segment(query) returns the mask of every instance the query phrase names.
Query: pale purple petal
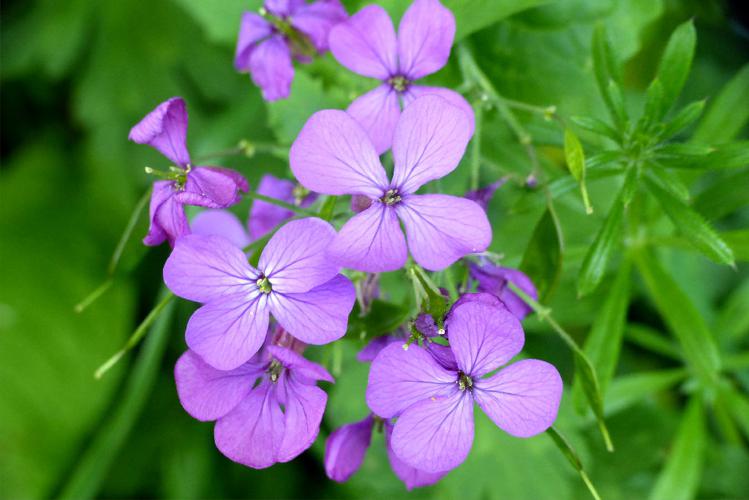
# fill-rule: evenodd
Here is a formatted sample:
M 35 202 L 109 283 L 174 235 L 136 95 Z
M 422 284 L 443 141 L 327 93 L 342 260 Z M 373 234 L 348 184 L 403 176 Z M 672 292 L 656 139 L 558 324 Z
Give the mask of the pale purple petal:
M 396 211 L 378 201 L 373 203 L 371 207 L 351 218 L 340 230 L 329 249 L 329 254 L 340 266 L 367 272 L 378 272 L 391 271 L 401 268 L 407 260 L 407 250 L 404 236 L 399 224 Z
M 322 366 L 306 359 L 300 354 L 290 349 L 270 344 L 267 348 L 271 356 L 280 362 L 286 368 L 310 381 L 317 381 L 322 380 L 333 383 L 334 380 L 331 374 Z
M 268 233 L 283 221 L 290 218 L 295 214 L 291 210 L 260 200 L 253 200 L 248 223 L 250 234 L 253 239 L 259 239 Z M 265 174 L 262 178 L 257 188 L 257 193 L 267 196 L 289 203 L 294 203 L 294 183 L 285 179 L 279 179 L 269 174 Z
M 226 239 L 234 246 L 238 248 L 243 248 L 250 244 L 251 240 L 244 226 L 235 214 L 225 210 L 213 209 L 209 209 L 203 211 L 196 215 L 190 223 L 192 234 L 203 236 L 220 236 Z
M 396 206 L 396 210 L 405 227 L 409 250 L 415 261 L 423 267 L 432 271 L 438 271 L 444 269 L 465 255 L 485 251 L 491 242 L 492 232 L 490 224 L 485 213 L 478 204 L 464 198 L 438 194 L 410 195 Z
M 293 371 L 279 382 L 284 384 L 286 393 L 284 414 L 285 422 L 285 432 L 280 446 L 277 453 L 277 461 L 286 463 L 296 457 L 312 445 L 318 435 L 320 424 L 325 408 L 327 400 L 327 394 L 317 386 L 304 384 L 297 377 Z
M 395 128 L 401 113 L 398 93 L 387 84 L 383 84 L 353 101 L 346 111 L 362 126 L 369 136 L 378 154 L 382 154 L 391 148 Z
M 435 473 L 425 472 L 410 466 L 398 458 L 392 449 L 391 443 L 392 435 L 392 425 L 385 421 L 384 427 L 386 447 L 389 460 L 392 468 L 396 476 L 405 484 L 408 491 L 414 488 L 428 486 L 434 484 L 447 474 L 448 471 Z
M 400 71 L 411 80 L 415 80 L 437 71 L 445 65 L 449 57 L 455 34 L 455 19 L 451 11 L 443 6 L 438 0 L 414 0 L 401 19 L 398 31 L 398 52 Z
M 350 206 L 352 211 L 355 213 L 359 213 L 367 209 L 372 205 L 373 201 L 372 199 L 366 196 L 360 195 L 353 195 L 351 198 L 351 202 Z
M 498 300 L 493 304 L 477 301 L 459 303 L 451 309 L 447 324 L 451 349 L 461 370 L 472 377 L 480 376 L 495 370 L 506 363 L 521 351 L 524 343 L 524 333 L 519 320 Z
M 429 181 L 445 176 L 457 167 L 464 153 L 472 134 L 469 118 L 463 110 L 451 104 L 443 98 L 435 95 L 427 95 L 414 100 L 403 112 L 394 132 L 392 151 L 395 164 L 392 185 L 396 187 L 402 195 L 415 192 L 418 188 Z
M 367 450 L 370 444 L 374 422 L 374 418 L 370 415 L 361 421 L 343 426 L 331 433 L 326 442 L 324 462 L 326 474 L 331 479 L 338 482 L 345 482 L 360 468 Z
M 183 167 L 190 163 L 190 157 L 186 146 L 188 118 L 185 102 L 182 98 L 173 97 L 158 106 L 130 130 L 129 139 L 140 144 L 146 144 L 152 146 L 177 165 Z
M 290 166 L 297 180 L 308 189 L 315 192 L 334 195 L 357 194 L 378 198 L 384 194 L 388 185 L 386 174 L 373 145 L 365 130 L 346 112 L 337 110 L 324 110 L 313 114 L 303 127 L 290 149 Z
M 260 469 L 268 467 L 277 462 L 277 452 L 281 445 L 285 431 L 284 416 L 278 403 L 276 395 L 277 385 L 269 381 L 265 381 L 257 387 L 231 412 L 218 420 L 214 429 L 214 437 L 217 448 L 226 456 L 234 461 L 253 468 Z
M 279 17 L 284 17 L 290 15 L 303 5 L 305 4 L 305 0 L 264 0 L 264 7 L 272 14 Z
M 420 97 L 428 95 L 435 95 L 441 97 L 453 105 L 463 110 L 469 120 L 469 127 L 470 135 L 473 136 L 475 125 L 475 117 L 473 108 L 469 102 L 460 94 L 452 90 L 447 88 L 416 85 L 411 85 L 402 95 L 402 101 L 404 108 L 411 104 L 415 100 Z
M 338 275 L 330 281 L 307 292 L 301 293 L 283 294 L 274 292 L 270 294 L 269 303 L 270 310 L 278 322 L 292 335 L 305 343 L 317 345 L 324 344 L 337 340 L 345 335 L 348 323 L 348 316 L 353 307 L 355 299 L 355 290 L 349 279 L 342 275 Z
M 487 262 L 480 264 L 469 263 L 469 270 L 471 278 L 477 282 L 477 291 L 490 293 L 498 297 L 518 319 L 523 319 L 532 312 L 532 308 L 526 304 L 524 300 L 509 288 L 508 283 L 512 283 L 534 300 L 538 300 L 538 293 L 534 285 L 528 276 L 518 270 L 499 266 Z
M 452 394 L 436 397 L 432 397 L 418 402 L 404 411 L 395 423 L 391 440 L 391 445 L 396 456 L 408 465 L 430 473 L 435 473 L 448 471 L 460 465 L 466 458 L 472 446 L 474 434 L 473 409 L 473 399 L 468 391 L 460 391 L 454 387 Z
M 327 256 L 326 251 L 336 235 L 335 231 L 329 223 L 319 218 L 306 218 L 288 222 L 275 233 L 265 247 L 260 257 L 258 266 L 260 270 L 269 280 L 274 292 L 286 294 L 306 292 L 329 281 L 338 274 L 339 266 Z
M 292 25 L 299 30 L 308 36 L 319 52 L 327 51 L 329 46 L 328 42 L 329 34 L 332 28 L 346 19 L 347 15 L 345 10 L 338 0 L 322 0 L 309 4 L 304 4 L 294 11 L 290 19 Z
M 210 365 L 220 370 L 232 370 L 246 362 L 255 355 L 264 343 L 268 329 L 269 315 L 265 296 L 256 290 L 250 295 L 244 293 L 226 296 L 219 300 L 204 305 L 193 314 L 188 322 L 185 337 L 188 347 L 199 355 Z
M 250 70 L 250 56 L 257 43 L 271 35 L 273 29 L 271 24 L 264 19 L 259 14 L 252 12 L 244 12 L 242 16 L 234 61 L 235 70 L 246 72 Z
M 211 208 L 224 208 L 235 204 L 241 200 L 240 191 L 246 192 L 248 188 L 247 181 L 238 174 L 229 170 L 216 167 L 198 167 L 192 169 L 188 174 L 184 189 L 177 192 L 175 197 L 180 203 Z M 237 183 L 238 178 L 242 180 Z
M 488 207 L 497 189 L 503 185 L 507 180 L 503 178 L 484 187 L 467 192 L 464 196 L 468 199 L 474 201 L 480 205 L 484 211 L 488 211 Z
M 395 31 L 391 19 L 385 10 L 377 5 L 369 5 L 332 29 L 329 36 L 330 50 L 338 62 L 353 72 L 366 76 L 384 80 L 397 72 L 397 43 Z
M 177 390 L 180 402 L 185 410 L 196 419 L 204 421 L 215 420 L 225 415 L 237 406 L 251 391 L 257 378 L 263 373 L 263 366 L 247 363 L 234 370 L 228 371 L 217 370 L 206 363 L 196 354 L 188 350 L 181 356 L 176 364 L 174 373 Z
M 254 282 L 258 276 L 258 272 L 248 264 L 246 256 L 240 249 L 221 236 L 186 235 L 178 240 L 163 269 L 164 281 L 171 291 L 185 299 L 204 303 L 220 299 L 228 295 L 248 294 L 258 289 Z
M 457 372 L 459 369 L 457 362 L 453 353 L 449 346 L 444 345 L 433 342 L 427 342 L 424 347 L 434 358 L 441 366 L 450 371 Z
M 289 94 L 294 75 L 294 69 L 292 63 L 290 50 L 282 35 L 274 34 L 263 41 L 252 50 L 249 57 L 249 69 L 253 82 L 261 89 L 264 100 L 273 101 L 286 98 Z
M 501 429 L 516 437 L 529 437 L 545 431 L 552 425 L 556 418 L 563 390 L 562 380 L 556 368 L 550 364 L 540 360 L 526 359 L 513 364 L 501 370 L 493 376 L 487 379 L 474 380 L 474 396 L 477 402 L 486 413 Z
M 374 338 L 365 345 L 357 354 L 356 359 L 360 362 L 372 362 L 384 348 L 393 343 L 398 343 L 402 345 L 405 343 L 405 339 L 401 337 L 390 335 L 384 335 Z
M 409 346 L 407 350 L 403 349 L 404 342 L 390 345 L 383 349 L 371 365 L 366 395 L 367 404 L 374 413 L 385 418 L 391 418 L 399 415 L 410 406 L 420 401 L 434 397 L 451 393 L 456 389 L 457 374 L 444 369 L 428 352 L 416 345 Z
M 176 202 L 173 197 L 175 192 L 173 181 L 156 181 L 153 185 L 149 211 L 150 223 L 148 232 L 143 241 L 146 246 L 156 246 L 168 239 L 171 246 L 180 237 L 190 233 L 189 225 L 182 205 Z

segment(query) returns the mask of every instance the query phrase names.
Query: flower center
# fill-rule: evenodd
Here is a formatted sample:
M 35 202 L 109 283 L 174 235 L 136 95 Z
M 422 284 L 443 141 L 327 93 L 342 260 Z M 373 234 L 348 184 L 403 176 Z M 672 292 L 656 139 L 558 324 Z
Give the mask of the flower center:
M 299 184 L 294 186 L 292 191 L 292 195 L 294 199 L 294 204 L 300 207 L 304 200 L 311 192 L 303 186 Z
M 278 379 L 283 369 L 283 367 L 278 361 L 274 359 L 271 363 L 267 371 L 269 375 L 271 381 L 275 383 Z
M 266 276 L 261 276 L 261 277 L 257 279 L 256 284 L 258 288 L 261 292 L 265 294 L 269 294 L 272 290 L 272 288 L 271 284 L 269 280 Z
M 397 189 L 389 189 L 380 199 L 385 205 L 390 206 L 394 205 L 400 202 L 402 199 Z
M 400 75 L 396 75 L 389 78 L 387 82 L 395 91 L 399 92 L 403 92 L 407 90 L 411 82 L 404 76 Z
M 461 371 L 458 374 L 458 378 L 456 382 L 458 385 L 460 391 L 464 391 L 467 390 L 471 391 L 473 386 L 473 382 L 472 378 Z
M 187 180 L 187 177 L 192 168 L 190 164 L 188 164 L 183 168 L 176 166 L 170 166 L 168 171 L 157 170 L 150 167 L 145 167 L 145 172 L 150 175 L 154 175 L 156 177 L 174 182 L 174 186 L 175 190 L 183 190 Z

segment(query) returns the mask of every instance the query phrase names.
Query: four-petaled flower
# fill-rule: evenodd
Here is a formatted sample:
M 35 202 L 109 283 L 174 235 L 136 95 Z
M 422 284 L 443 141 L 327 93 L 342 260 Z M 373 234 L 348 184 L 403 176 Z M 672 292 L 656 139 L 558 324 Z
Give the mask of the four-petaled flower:
M 553 366 L 543 361 L 531 359 L 522 360 L 503 368 L 493 375 L 484 377 L 505 364 L 521 350 L 524 340 L 523 331 L 518 319 L 509 312 L 495 296 L 487 294 L 466 294 L 454 305 L 446 321 L 449 343 L 454 363 L 451 367 L 439 362 L 425 350 L 413 344 L 405 351 L 401 345 L 391 345 L 382 350 L 372 364 L 366 396 L 368 405 L 374 413 L 388 419 L 396 417 L 391 443 L 394 453 L 407 464 L 427 472 L 442 472 L 452 469 L 464 461 L 470 451 L 474 435 L 473 409 L 474 400 L 499 427 L 513 436 L 530 437 L 548 429 L 555 420 L 562 393 L 562 378 Z
M 418 97 L 425 95 L 439 95 L 463 110 L 468 118 L 468 126 L 472 132 L 474 125 L 474 115 L 470 104 L 459 94 L 446 88 L 415 85 L 415 81 L 439 70 L 445 65 L 449 57 L 455 33 L 454 15 L 437 0 L 415 0 L 405 13 L 400 23 L 397 38 L 391 19 L 382 7 L 375 5 L 367 6 L 344 22 L 335 26 L 330 33 L 330 49 L 336 59 L 353 72 L 380 80 L 382 85 L 354 100 L 347 110 L 362 126 L 370 136 L 378 154 L 385 152 L 391 145 L 396 124 L 401 113 L 401 106 L 405 108 Z
M 292 57 L 301 62 L 309 62 L 311 57 L 328 49 L 328 36 L 332 27 L 346 19 L 346 12 L 338 0 L 321 0 L 308 4 L 303 0 L 266 0 L 260 14 L 245 11 L 242 17 L 234 61 L 235 68 L 242 72 L 249 72 L 255 84 L 261 88 L 264 99 L 272 101 L 288 97 L 294 74 Z
M 164 282 L 178 296 L 204 304 L 190 318 L 185 335 L 188 347 L 216 369 L 231 370 L 248 361 L 260 348 L 265 338 L 271 313 L 282 327 L 296 338 L 310 344 L 326 344 L 345 335 L 349 315 L 355 300 L 354 287 L 347 277 L 338 274 L 339 265 L 327 258 L 324 251 L 336 234 L 328 222 L 315 218 L 290 221 L 276 232 L 262 252 L 257 269 L 251 266 L 241 250 L 222 237 L 189 235 L 179 239 L 164 268 Z
M 130 130 L 129 139 L 137 143 L 151 145 L 174 163 L 166 173 L 147 168 L 148 172 L 153 173 L 164 179 L 154 182 L 150 204 L 150 227 L 143 243 L 150 246 L 158 245 L 167 239 L 172 247 L 178 238 L 190 233 L 190 229 L 183 205 L 194 205 L 213 208 L 225 208 L 240 201 L 240 191 L 247 192 L 248 184 L 244 177 L 232 170 L 216 167 L 193 167 L 186 145 L 188 118 L 185 103 L 181 98 L 174 97 L 159 105 Z
M 484 251 L 491 241 L 491 227 L 483 210 L 474 202 L 465 198 L 439 194 L 414 194 L 420 187 L 429 181 L 443 177 L 456 168 L 462 157 L 472 133 L 467 114 L 440 97 L 426 96 L 417 99 L 403 112 L 397 124 L 393 142 L 394 174 L 390 182 L 367 133 L 344 111 L 326 110 L 315 113 L 307 122 L 290 149 L 290 167 L 302 185 L 315 192 L 336 195 L 348 194 L 366 196 L 372 201 L 371 206 L 350 219 L 335 238 L 329 250 L 332 257 L 343 267 L 372 272 L 390 271 L 402 267 L 407 260 L 408 252 L 399 219 L 405 227 L 411 254 L 417 263 L 430 270 L 442 270 L 466 254 Z

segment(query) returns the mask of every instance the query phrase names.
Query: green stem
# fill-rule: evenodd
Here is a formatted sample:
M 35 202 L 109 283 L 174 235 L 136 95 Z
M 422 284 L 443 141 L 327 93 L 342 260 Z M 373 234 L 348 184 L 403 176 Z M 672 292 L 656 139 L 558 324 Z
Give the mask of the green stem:
M 602 500 L 583 467 L 582 462 L 577 453 L 567 439 L 553 426 L 546 431 L 546 434 L 550 437 L 570 463 L 578 472 L 583 482 L 595 500 Z
M 243 195 L 252 199 L 259 200 L 285 208 L 297 214 L 307 216 L 316 217 L 318 216 L 317 212 L 300 207 L 271 197 L 254 192 L 248 192 Z
M 131 236 L 141 213 L 144 209 L 150 197 L 152 189 L 148 189 L 141 197 L 138 201 L 129 219 L 125 229 L 121 237 L 109 262 L 108 271 L 109 276 L 113 276 L 115 273 L 119 262 L 125 247 Z
M 337 200 L 337 197 L 332 195 L 327 197 L 319 212 L 319 217 L 324 220 L 329 221 L 333 218 L 333 214 Z
M 87 296 L 74 306 L 74 311 L 77 313 L 81 313 L 88 307 L 97 300 L 102 295 L 112 286 L 114 282 L 112 278 L 109 278 Z

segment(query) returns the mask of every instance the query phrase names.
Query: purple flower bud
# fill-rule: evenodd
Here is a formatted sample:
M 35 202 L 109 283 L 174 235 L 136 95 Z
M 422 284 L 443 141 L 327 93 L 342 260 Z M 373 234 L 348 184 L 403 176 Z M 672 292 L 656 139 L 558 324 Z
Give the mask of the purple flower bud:
M 521 320 L 533 311 L 520 297 L 509 288 L 508 284 L 510 282 L 536 301 L 538 297 L 538 293 L 530 278 L 519 270 L 498 266 L 486 261 L 479 264 L 469 263 L 469 272 L 471 279 L 477 283 L 477 291 L 489 293 L 499 298 L 516 317 Z

